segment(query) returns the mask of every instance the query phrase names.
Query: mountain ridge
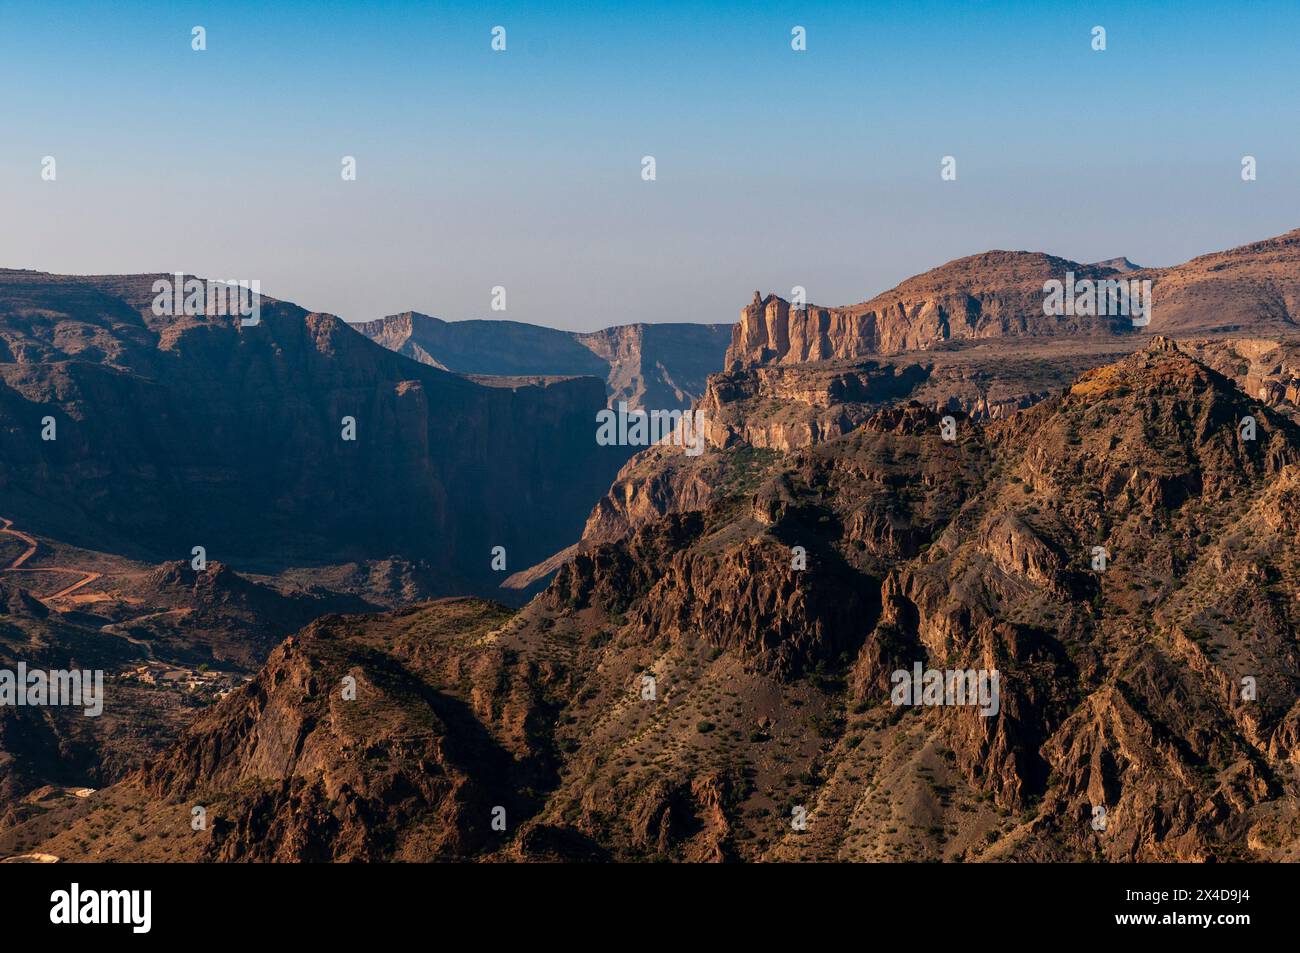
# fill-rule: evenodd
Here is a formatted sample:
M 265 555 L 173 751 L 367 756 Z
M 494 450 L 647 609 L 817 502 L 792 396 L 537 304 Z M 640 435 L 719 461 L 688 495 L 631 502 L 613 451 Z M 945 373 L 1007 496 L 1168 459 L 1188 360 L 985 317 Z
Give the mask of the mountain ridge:
M 705 413 L 705 450 L 694 458 L 664 444 L 634 455 L 590 514 L 584 533 L 518 582 L 552 581 L 518 611 L 469 597 L 317 618 L 278 646 L 248 680 L 173 728 L 162 754 L 109 752 L 106 789 L 73 799 L 31 793 L 0 821 L 0 853 L 34 850 L 68 860 L 680 860 L 1210 861 L 1300 859 L 1300 803 L 1291 767 L 1300 755 L 1300 608 L 1293 595 L 1300 582 L 1300 337 L 1288 337 L 1294 233 L 1149 273 L 1165 288 L 1146 332 L 1031 323 L 1017 301 L 1042 303 L 1042 275 L 1075 263 L 1038 254 L 985 253 L 916 277 L 873 329 L 841 321 L 842 335 L 805 335 L 804 315 L 759 297 L 744 349 L 709 378 L 695 405 Z M 213 329 L 164 328 L 162 357 L 136 344 L 154 332 L 118 308 L 80 334 L 10 336 L 12 350 L 115 351 L 110 370 L 211 353 Z M 219 571 L 206 587 L 179 563 L 146 577 L 151 602 L 206 599 L 200 621 L 267 607 L 287 618 L 333 596 L 285 591 L 292 604 Z M 897 699 L 893 683 L 916 669 L 998 676 L 995 704 Z M 95 609 L 9 592 L 0 633 L 63 630 Z M 182 626 L 150 617 L 117 643 L 66 631 L 55 644 L 130 654 L 150 639 L 191 652 Z M 354 336 L 326 320 L 304 321 L 312 351 L 345 357 Z M 389 591 L 420 600 L 403 566 L 392 566 Z M 0 551 L 26 566 L 21 532 Z M 191 805 L 205 805 L 209 828 L 190 830 Z M 39 375 L 15 378 L 25 389 L 47 386 Z M 884 339 L 909 349 L 877 354 Z
M 592 332 L 572 332 L 507 320 L 470 320 L 450 322 L 417 312 L 405 312 L 374 321 L 356 323 L 353 327 L 384 346 L 419 361 L 459 373 L 506 376 L 535 374 L 596 376 L 605 380 L 611 408 L 624 401 L 633 409 L 685 409 L 699 393 L 708 374 L 720 367 L 731 325 L 679 323 L 644 323 L 615 326 Z
M 1117 269 L 1105 263 L 1088 265 L 1040 252 L 987 251 L 957 259 L 909 278 L 891 289 L 856 305 L 795 307 L 779 295 L 754 293 L 753 301 L 741 311 L 726 358 L 727 369 L 774 363 L 802 363 L 832 359 L 859 359 L 938 347 L 950 342 L 1017 337 L 1122 337 L 1163 332 L 1179 335 L 1295 330 L 1300 307 L 1300 228 L 1272 238 L 1200 256 L 1170 268 Z M 1069 272 L 1078 280 L 1152 281 L 1152 323 L 1139 331 L 1126 316 L 1088 317 L 1044 314 L 1044 282 L 1064 279 Z
M 1158 335 L 1144 349 L 1081 375 L 1067 391 L 987 426 L 958 416 L 952 442 L 934 410 L 906 402 L 881 409 L 847 434 L 786 453 L 764 476 L 570 558 L 545 592 L 514 614 L 474 599 L 439 601 L 377 616 L 326 619 L 286 642 L 257 680 L 216 705 L 165 758 L 64 814 L 60 832 L 48 814 L 0 836 L 0 848 L 40 832 L 35 848 L 67 859 L 452 859 L 1129 861 L 1295 859 L 1300 816 L 1288 765 L 1300 746 L 1300 659 L 1292 636 L 1300 608 L 1288 594 L 1300 579 L 1300 427 L 1240 391 L 1235 384 Z M 1001 697 L 991 716 L 965 706 L 898 707 L 889 676 L 914 664 L 1000 671 Z M 209 805 L 210 831 L 175 836 L 191 802 Z M 120 809 L 140 811 L 139 840 L 103 828 Z M 352 709 L 337 688 L 344 673 L 365 689 Z M 1246 440 L 1238 424 L 1248 414 L 1258 426 Z M 1245 674 L 1259 694 L 1239 698 Z M 806 565 L 791 564 L 795 545 L 806 550 Z M 487 824 L 502 809 L 505 831 Z
M 260 324 L 242 328 L 237 318 L 205 315 L 153 316 L 152 276 L 92 280 L 0 271 L 0 338 L 12 359 L 0 364 L 0 485 L 25 526 L 82 544 L 120 537 L 124 553 L 143 546 L 156 555 L 188 553 L 195 544 L 244 560 L 261 552 L 275 559 L 314 561 L 404 554 L 443 567 L 451 587 L 492 588 L 489 550 L 503 545 L 518 559 L 543 557 L 569 543 L 591 501 L 625 457 L 619 448 L 599 448 L 593 440 L 595 413 L 606 404 L 600 381 L 585 377 L 494 388 L 393 354 L 334 317 L 263 297 Z M 464 566 L 448 554 L 451 549 L 482 550 L 482 562 Z M 57 439 L 41 440 L 41 420 L 54 419 Z M 453 527 L 452 509 L 482 517 Z M 528 502 L 539 491 L 554 497 L 546 509 Z M 499 500 L 515 501 L 503 520 Z

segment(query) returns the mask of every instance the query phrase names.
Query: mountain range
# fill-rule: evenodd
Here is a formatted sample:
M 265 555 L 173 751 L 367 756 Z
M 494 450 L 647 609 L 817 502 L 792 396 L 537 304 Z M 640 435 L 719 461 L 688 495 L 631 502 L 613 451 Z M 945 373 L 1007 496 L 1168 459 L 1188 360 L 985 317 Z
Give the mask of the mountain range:
M 607 403 L 601 382 L 588 378 L 477 381 L 405 359 L 373 343 L 337 318 L 263 298 L 259 325 L 244 327 L 232 316 L 154 316 L 152 284 L 162 276 L 75 278 L 5 270 L 0 277 L 0 487 L 6 516 L 28 529 L 67 542 L 160 561 L 188 556 L 200 545 L 215 559 L 265 571 L 401 557 L 421 566 L 441 593 L 492 590 L 491 551 L 504 546 L 508 560 L 530 561 L 570 542 L 586 511 L 628 453 L 594 444 L 595 413 Z M 53 420 L 55 439 L 44 439 L 44 419 Z
M 561 331 L 507 320 L 473 320 L 448 322 L 413 311 L 355 325 L 362 333 L 386 347 L 423 363 L 465 375 L 525 376 L 546 375 L 597 376 L 605 380 L 611 408 L 622 402 L 632 409 L 684 409 L 701 395 L 708 375 L 718 369 L 732 332 L 729 324 L 660 323 L 624 325 L 586 333 Z
M 1135 329 L 1126 317 L 1101 318 L 1044 314 L 1044 283 L 1072 274 L 1078 279 L 1151 280 L 1154 294 L 1151 323 L 1143 332 L 1183 335 L 1278 333 L 1294 329 L 1300 309 L 1300 229 L 1272 239 L 1199 257 L 1176 267 L 1138 269 L 1106 263 L 1087 265 L 1040 253 L 995 251 L 959 259 L 907 280 L 896 287 L 861 304 L 844 307 L 805 306 L 792 310 L 789 301 L 774 295 L 758 296 L 743 310 L 726 357 L 726 367 L 860 358 L 930 348 L 946 342 L 984 341 L 999 338 L 1036 338 L 1133 336 Z
M 829 309 L 756 293 L 693 401 L 706 422 L 707 451 L 695 457 L 667 444 L 591 463 L 593 412 L 615 398 L 612 362 L 570 378 L 585 345 L 515 325 L 498 355 L 473 353 L 486 330 L 398 315 L 356 333 L 339 321 L 267 299 L 259 327 L 145 315 L 146 278 L 82 279 L 0 272 L 0 517 L 0 644 L 4 660 L 104 666 L 111 674 L 105 718 L 6 709 L 0 716 L 0 855 L 86 860 L 1300 860 L 1295 764 L 1300 758 L 1300 602 L 1300 366 L 1295 329 L 1300 231 L 1164 269 L 1083 264 L 1031 252 L 990 252 L 940 266 L 860 305 Z M 1152 322 L 1045 315 L 1043 283 L 1065 276 L 1152 281 Z M 899 702 L 899 672 L 997 673 L 996 703 Z M 488 548 L 486 527 L 509 538 L 516 593 L 546 587 L 519 609 L 480 597 L 503 576 L 464 569 L 459 556 Z M 370 456 L 406 451 L 355 470 L 333 443 L 338 418 L 354 406 L 375 431 Z M 55 415 L 66 457 L 39 446 L 35 421 Z M 218 563 L 194 571 L 187 544 L 202 535 Z M 222 674 L 213 689 L 167 686 L 167 670 L 187 679 Z M 403 492 L 421 494 L 424 518 L 403 520 Z M 435 518 L 445 555 L 419 534 Z M 254 497 L 281 480 L 278 504 Z M 352 498 L 369 484 L 383 501 Z

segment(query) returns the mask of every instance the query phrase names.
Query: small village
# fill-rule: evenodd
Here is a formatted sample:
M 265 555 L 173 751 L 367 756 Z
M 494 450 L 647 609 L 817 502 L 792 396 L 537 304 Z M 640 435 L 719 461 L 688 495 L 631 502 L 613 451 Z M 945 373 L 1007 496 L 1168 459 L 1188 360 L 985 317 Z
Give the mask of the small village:
M 207 703 L 219 700 L 244 683 L 249 678 L 239 673 L 211 670 L 205 664 L 190 668 L 162 662 L 152 661 L 126 670 L 113 677 L 119 680 L 171 690 L 197 702 Z

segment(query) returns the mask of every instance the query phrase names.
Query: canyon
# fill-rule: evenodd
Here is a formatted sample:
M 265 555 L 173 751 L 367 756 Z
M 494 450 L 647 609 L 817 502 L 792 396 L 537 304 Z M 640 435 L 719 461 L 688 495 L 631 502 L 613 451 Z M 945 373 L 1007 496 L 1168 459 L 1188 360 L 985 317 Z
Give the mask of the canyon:
M 422 345 L 396 319 L 362 334 L 326 317 L 263 298 L 269 343 L 190 318 L 161 325 L 138 312 L 137 279 L 0 278 L 0 559 L 10 568 L 74 567 L 103 574 L 75 592 L 53 571 L 37 592 L 0 575 L 0 661 L 90 662 L 131 672 L 153 657 L 233 673 L 218 697 L 187 699 L 126 679 L 100 724 L 0 717 L 0 855 L 42 854 L 70 861 L 1002 861 L 1300 860 L 1300 231 L 1162 269 L 990 251 L 920 275 L 859 306 L 801 309 L 757 292 L 691 398 L 706 445 L 697 457 L 669 444 L 591 465 L 595 413 L 619 392 L 610 365 L 449 363 L 459 374 L 395 353 Z M 305 561 L 285 531 L 287 556 L 192 568 L 153 559 L 161 540 L 183 545 L 123 500 L 125 455 L 93 477 L 61 474 L 17 424 L 49 410 L 59 421 L 60 442 L 85 421 L 129 433 L 97 406 L 104 380 L 139 377 L 119 405 L 178 413 L 181 387 L 152 404 L 134 401 L 183 370 L 195 393 L 219 405 L 219 380 L 377 394 L 361 421 L 392 419 L 378 438 L 393 447 L 426 436 L 375 477 L 464 487 L 458 457 L 435 464 L 440 427 L 473 413 L 487 427 L 534 421 L 579 459 L 506 465 L 511 480 L 454 495 L 436 513 L 507 524 L 538 517 L 487 511 L 525 490 L 580 514 L 552 532 L 521 530 L 512 581 L 458 578 L 407 529 L 383 521 L 367 535 L 292 509 L 306 499 L 335 499 L 355 516 L 357 478 L 332 457 L 321 457 L 343 410 L 335 395 L 310 441 L 279 431 L 257 447 L 284 445 L 300 461 L 330 459 L 338 485 L 299 475 L 282 512 L 253 505 L 246 518 L 296 520 L 326 545 L 330 560 Z M 1043 283 L 1072 272 L 1152 280 L 1152 324 L 1043 314 Z M 996 673 L 997 706 L 895 705 L 892 675 L 914 669 Z M 161 484 L 184 487 L 202 476 L 204 506 L 250 506 L 197 464 Z M 405 417 L 387 401 L 408 380 L 429 394 L 429 408 Z M 188 430 L 244 437 L 219 412 L 188 419 Z M 484 540 L 444 525 L 449 553 Z M 485 434 L 468 454 L 510 453 Z
M 658 323 L 616 326 L 593 332 L 569 332 L 504 320 L 472 320 L 449 322 L 413 311 L 355 325 L 360 332 L 386 347 L 423 363 L 465 375 L 503 376 L 554 375 L 595 376 L 605 380 L 610 408 L 623 401 L 636 411 L 686 409 L 701 392 L 708 375 L 718 369 L 732 331 L 729 324 Z

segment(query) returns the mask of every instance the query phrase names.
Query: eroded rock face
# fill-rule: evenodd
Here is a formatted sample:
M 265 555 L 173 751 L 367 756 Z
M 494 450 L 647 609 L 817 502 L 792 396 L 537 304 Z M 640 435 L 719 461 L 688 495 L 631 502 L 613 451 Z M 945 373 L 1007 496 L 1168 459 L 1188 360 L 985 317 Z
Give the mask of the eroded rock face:
M 205 803 L 214 822 L 201 850 L 202 859 L 298 861 L 456 858 L 471 856 L 502 842 L 492 829 L 493 809 L 500 806 L 507 821 L 529 813 L 523 789 L 549 776 L 548 750 L 534 745 L 532 720 L 546 710 L 542 693 L 549 676 L 538 668 L 508 691 L 459 697 L 445 690 L 463 664 L 470 668 L 463 676 L 478 685 L 511 678 L 512 662 L 495 653 L 451 658 L 436 636 L 453 626 L 461 637 L 483 633 L 509 618 L 505 610 L 476 602 L 453 600 L 439 604 L 436 622 L 420 610 L 364 620 L 330 618 L 314 624 L 279 647 L 256 679 L 194 724 L 171 756 L 126 782 L 152 797 Z
M 623 468 L 590 514 L 579 547 L 619 539 L 644 523 L 669 513 L 703 507 L 722 487 L 756 486 L 783 455 L 828 442 L 855 431 L 883 407 L 902 402 L 917 402 L 939 415 L 975 421 L 1002 420 L 1063 390 L 1081 373 L 1128 353 L 1139 342 L 1123 339 L 1107 343 L 1093 341 L 994 349 L 944 349 L 883 359 L 764 365 L 714 374 L 695 409 L 701 414 L 708 450 L 696 458 L 675 447 L 654 447 L 635 455 Z
M 1295 418 L 1300 407 L 1300 337 L 1290 334 L 1282 334 L 1275 337 L 1254 337 L 1219 339 L 1183 339 L 1179 346 L 1203 363 L 1232 380 L 1248 395 Z
M 1300 860 L 1300 812 L 1293 767 L 1300 758 L 1300 600 L 1300 426 L 1197 356 L 1218 354 L 1165 336 L 1078 374 L 1043 400 L 1002 420 L 924 401 L 855 407 L 852 427 L 816 439 L 748 445 L 742 417 L 698 459 L 661 446 L 633 459 L 546 591 L 515 614 L 471 599 L 316 623 L 282 646 L 251 686 L 207 711 L 183 742 L 131 780 L 92 797 L 76 816 L 43 817 L 44 834 L 23 844 L 63 857 L 672 860 Z M 747 402 L 771 401 L 775 413 L 822 414 L 879 370 L 771 364 L 725 372 L 710 391 L 720 419 Z M 894 704 L 895 677 L 915 667 L 998 675 L 996 704 Z M 84 836 L 126 804 L 141 810 L 140 839 Z M 212 830 L 185 840 L 173 835 L 195 801 L 212 805 Z M 356 708 L 337 694 L 343 674 L 358 678 Z M 30 821 L 0 835 L 0 851 L 34 829 Z M 489 826 L 495 806 L 506 807 L 506 831 Z M 919 388 L 953 365 L 937 359 Z
M 201 799 L 220 823 L 185 846 L 186 856 L 211 859 L 262 858 L 732 859 L 1193 860 L 1294 857 L 1300 818 L 1289 766 L 1297 760 L 1300 610 L 1290 582 L 1300 577 L 1300 429 L 1165 340 L 1083 376 L 1066 392 L 1004 422 L 959 420 L 950 440 L 933 409 L 910 403 L 879 410 L 848 435 L 789 453 L 753 487 L 732 486 L 696 509 L 667 514 L 571 557 L 545 593 L 516 614 L 468 599 L 381 615 L 325 619 L 284 644 L 254 682 L 204 715 L 178 747 L 38 848 L 76 858 L 82 825 L 120 801 L 139 805 L 150 823 Z M 916 667 L 998 675 L 994 703 L 897 705 L 895 674 Z M 150 837 L 96 847 L 119 860 L 165 848 Z M 336 690 L 345 673 L 357 677 L 359 702 L 350 708 Z M 1243 440 L 1236 421 L 1247 410 L 1257 417 L 1255 440 Z M 513 820 L 504 833 L 483 824 L 500 804 Z
M 959 259 L 917 276 L 864 303 L 842 307 L 796 306 L 776 295 L 755 293 L 753 302 L 741 311 L 726 358 L 727 370 L 769 364 L 795 364 L 836 359 L 854 360 L 931 348 L 955 341 L 1081 336 L 1130 337 L 1136 331 L 1128 317 L 1055 316 L 1044 313 L 1044 283 L 1074 274 L 1075 280 L 1151 281 L 1152 315 L 1143 333 L 1175 335 L 1293 333 L 1300 308 L 1300 229 L 1275 238 L 1200 257 L 1171 268 L 1135 268 L 1125 260 L 1086 265 L 1040 253 L 995 251 Z
M 873 614 L 871 585 L 841 562 L 824 559 L 802 572 L 792 572 L 790 548 L 770 542 L 753 541 L 718 555 L 696 552 L 681 554 L 670 562 L 636 619 L 637 625 L 679 640 L 702 636 L 708 644 L 733 652 L 759 670 L 785 679 L 820 663 L 833 663 L 841 656 L 856 650 L 862 638 L 862 621 Z
M 775 295 L 759 296 L 742 311 L 726 356 L 727 369 L 775 363 L 783 364 L 842 359 L 852 360 L 928 348 L 950 340 L 1090 334 L 1121 334 L 1132 327 L 1130 320 L 1044 315 L 1044 283 L 1073 272 L 1077 279 L 1112 277 L 1121 273 L 1112 268 L 1086 265 L 1038 253 L 995 251 L 958 260 L 917 276 L 863 304 L 832 308 L 813 305 L 792 309 L 790 302 Z
M 684 409 L 692 405 L 701 395 L 709 375 L 720 369 L 731 331 L 728 324 L 655 323 L 619 326 L 588 333 L 575 333 L 575 339 L 610 365 L 606 380 L 611 407 L 624 400 L 632 408 L 659 409 Z
M 850 366 L 820 365 L 792 367 L 764 367 L 713 375 L 697 409 L 703 413 L 709 444 L 718 449 L 743 446 L 788 452 L 841 436 L 858 426 L 874 409 L 907 396 L 929 374 L 920 364 L 901 367 L 868 362 Z
M 624 401 L 631 409 L 685 409 L 702 393 L 707 376 L 721 367 L 731 327 L 724 324 L 663 323 L 623 325 L 592 332 L 568 332 L 510 321 L 480 320 L 449 322 L 415 312 L 409 312 L 354 326 L 385 347 L 426 364 L 468 375 L 527 376 L 595 376 L 605 382 L 611 408 Z
M 595 413 L 606 405 L 603 385 L 594 378 L 492 388 L 394 355 L 332 317 L 264 298 L 259 325 L 242 328 L 234 317 L 158 318 L 150 312 L 152 276 L 82 280 L 24 272 L 0 272 L 0 328 L 16 361 L 0 362 L 0 493 L 11 510 L 0 514 L 70 543 L 163 559 L 188 554 L 196 543 L 227 562 L 255 559 L 260 567 L 401 557 L 426 564 L 449 593 L 495 590 L 499 578 L 488 565 L 492 546 L 504 546 L 514 566 L 528 566 L 573 542 L 586 515 L 626 457 L 626 451 L 594 443 Z M 57 441 L 39 439 L 45 415 L 57 421 Z M 343 440 L 346 417 L 355 421 L 355 440 Z M 453 555 L 482 552 L 481 561 Z

